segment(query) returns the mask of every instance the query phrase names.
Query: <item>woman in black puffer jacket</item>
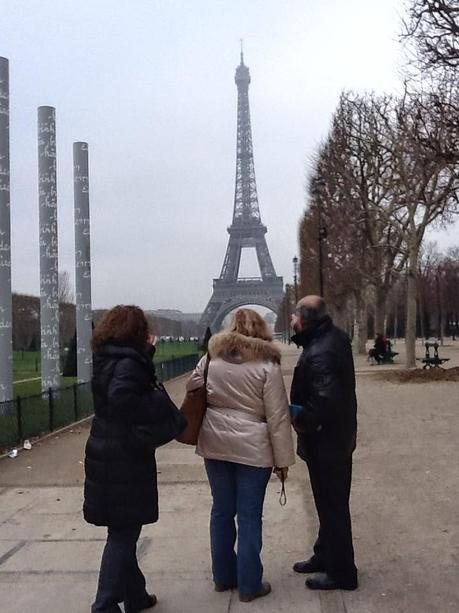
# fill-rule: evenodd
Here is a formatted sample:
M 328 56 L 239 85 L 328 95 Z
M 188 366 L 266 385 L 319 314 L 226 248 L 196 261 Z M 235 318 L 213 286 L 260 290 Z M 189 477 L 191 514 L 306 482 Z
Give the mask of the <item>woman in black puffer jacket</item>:
M 91 613 L 119 613 L 118 603 L 123 601 L 126 613 L 135 613 L 156 605 L 156 596 L 147 594 L 144 577 L 137 564 L 136 545 L 143 525 L 156 522 L 158 518 L 158 503 L 155 447 L 172 440 L 184 428 L 185 422 L 166 394 L 157 386 L 152 359 L 153 347 L 146 317 L 140 308 L 133 306 L 116 306 L 104 315 L 93 332 L 94 370 L 92 384 L 95 415 L 86 447 L 85 467 L 84 516 L 89 523 L 108 527 L 107 541 L 102 558 L 97 595 Z

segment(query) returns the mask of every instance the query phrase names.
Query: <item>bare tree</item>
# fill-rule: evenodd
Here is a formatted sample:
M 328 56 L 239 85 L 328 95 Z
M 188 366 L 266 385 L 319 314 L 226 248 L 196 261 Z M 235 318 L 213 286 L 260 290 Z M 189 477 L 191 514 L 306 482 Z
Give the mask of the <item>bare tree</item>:
M 429 337 L 434 332 L 441 341 L 448 334 L 454 336 L 458 330 L 459 320 L 459 248 L 450 248 L 446 254 L 439 253 L 436 243 L 429 243 L 422 251 L 419 262 L 418 283 L 419 329 L 421 336 Z
M 12 298 L 13 310 L 13 348 L 16 350 L 28 350 L 33 348 L 38 350 L 40 342 L 40 302 L 38 297 L 14 293 Z
M 438 264 L 436 272 L 436 279 L 438 291 L 438 303 L 439 309 L 438 320 L 439 324 L 443 329 L 442 331 L 452 335 L 454 339 L 459 332 L 459 247 L 451 248 Z
M 422 69 L 445 70 L 455 71 L 459 66 L 459 4 L 457 0 L 412 0 L 407 4 L 408 16 L 404 23 L 403 37 L 409 43 L 413 44 L 416 55 L 416 61 Z
M 422 243 L 427 227 L 435 223 L 439 225 L 448 221 L 458 212 L 459 175 L 457 164 L 451 160 L 447 153 L 453 146 L 451 142 L 452 136 L 447 127 L 448 123 L 443 114 L 448 111 L 445 105 L 438 106 L 434 97 L 430 94 L 418 95 L 405 94 L 404 98 L 399 102 L 394 118 L 388 120 L 393 127 L 393 142 L 397 179 L 392 194 L 395 204 L 393 216 L 404 239 L 407 257 L 407 318 L 406 327 L 407 367 L 415 367 L 416 306 L 418 263 Z
M 448 158 L 447 162 L 459 162 L 459 84 L 457 76 L 459 65 L 459 0 L 410 0 L 407 5 L 407 16 L 403 25 L 404 30 L 402 35 L 408 55 L 408 61 L 406 66 L 407 80 L 405 87 L 422 99 L 427 91 L 429 102 L 428 112 L 435 116 L 436 121 L 443 121 L 450 132 L 449 149 L 439 148 L 435 139 L 430 141 L 430 147 Z
M 291 284 L 286 284 L 282 301 L 278 309 L 276 321 L 274 327 L 275 332 L 285 334 L 286 336 L 290 334 L 290 326 L 291 314 L 293 313 L 295 306 L 295 301 L 294 288 Z
M 300 291 L 302 295 L 320 292 L 319 271 L 321 267 L 324 289 L 323 293 L 332 314 L 337 323 L 343 327 L 348 329 L 348 304 L 354 290 L 359 284 L 355 277 L 358 270 L 352 262 L 355 253 L 347 247 L 350 241 L 354 241 L 352 234 L 352 226 L 344 218 L 344 210 L 335 210 L 330 199 L 316 193 L 309 196 L 308 207 L 300 224 L 299 238 L 300 252 Z M 326 228 L 327 236 L 319 236 L 320 227 Z M 323 250 L 321 259 L 319 255 L 319 249 Z
M 316 257 L 317 219 L 321 217 L 328 233 L 324 262 L 327 290 L 327 298 L 338 311 L 351 308 L 354 313 L 353 330 L 358 351 L 364 353 L 367 336 L 367 308 L 370 299 L 375 303 L 375 327 L 383 333 L 387 296 L 397 275 L 403 268 L 406 257 L 403 247 L 403 235 L 393 216 L 398 204 L 392 198 L 395 165 L 391 129 L 387 124 L 386 116 L 392 114 L 396 104 L 391 96 L 359 95 L 347 92 L 341 96 L 327 140 L 322 146 L 314 163 L 314 173 L 322 177 L 321 191 L 314 189 L 314 178 L 309 185 L 309 208 L 300 229 L 300 245 L 305 245 L 303 262 Z M 300 263 L 302 276 L 308 273 Z
M 333 140 L 335 144 L 331 166 L 340 183 L 340 203 L 346 203 L 346 211 L 355 210 L 352 218 L 357 244 L 361 244 L 360 271 L 365 283 L 374 286 L 375 327 L 383 333 L 386 307 L 386 299 L 396 274 L 403 268 L 404 258 L 402 247 L 403 237 L 392 216 L 397 205 L 391 197 L 391 193 L 394 180 L 394 163 L 391 133 L 387 126 L 385 117 L 391 114 L 395 103 L 391 96 L 359 95 L 345 92 L 342 96 L 334 119 Z
M 59 314 L 60 347 L 63 347 L 68 345 L 74 335 L 76 326 L 76 315 L 74 301 L 74 296 L 70 281 L 70 274 L 66 271 L 60 271 L 58 277 L 58 290 Z
M 74 294 L 71 286 L 69 273 L 66 271 L 60 271 L 58 277 L 58 298 L 59 304 L 66 303 L 70 303 L 74 302 Z
M 437 247 L 437 243 L 428 243 L 421 247 L 418 263 L 417 290 L 417 309 L 419 325 L 419 333 L 421 337 L 427 338 L 431 335 L 432 321 L 432 312 L 438 302 L 438 298 L 435 293 L 435 274 L 437 266 L 441 259 L 441 255 Z

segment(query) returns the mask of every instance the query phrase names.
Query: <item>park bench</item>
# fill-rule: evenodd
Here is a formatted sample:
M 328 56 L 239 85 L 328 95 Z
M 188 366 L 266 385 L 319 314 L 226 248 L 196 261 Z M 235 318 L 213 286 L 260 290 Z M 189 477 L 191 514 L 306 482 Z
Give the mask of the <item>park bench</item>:
M 426 352 L 424 358 L 419 358 L 424 364 L 423 369 L 432 368 L 441 368 L 441 365 L 449 360 L 449 358 L 440 358 L 438 352 L 439 344 L 436 342 L 431 342 L 427 341 L 425 344 Z M 433 357 L 430 352 L 430 351 L 432 349 L 434 350 Z

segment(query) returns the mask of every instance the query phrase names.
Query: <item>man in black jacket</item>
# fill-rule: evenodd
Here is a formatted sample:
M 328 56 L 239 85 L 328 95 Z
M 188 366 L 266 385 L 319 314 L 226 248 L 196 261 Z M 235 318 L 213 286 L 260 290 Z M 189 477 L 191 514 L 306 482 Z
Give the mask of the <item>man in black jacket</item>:
M 307 463 L 312 490 L 320 524 L 319 533 L 314 546 L 314 554 L 310 559 L 296 563 L 293 568 L 298 573 L 318 573 L 305 581 L 309 589 L 356 589 L 358 584 L 354 556 L 349 506 L 352 466 L 352 456 L 356 443 L 356 406 L 354 366 L 350 340 L 344 332 L 335 326 L 326 311 L 324 300 L 317 296 L 307 296 L 300 300 L 292 317 L 292 324 L 296 333 L 291 340 L 304 348 L 295 369 L 291 391 L 291 404 L 301 405 L 302 409 L 294 419 L 293 424 L 298 435 L 298 455 Z

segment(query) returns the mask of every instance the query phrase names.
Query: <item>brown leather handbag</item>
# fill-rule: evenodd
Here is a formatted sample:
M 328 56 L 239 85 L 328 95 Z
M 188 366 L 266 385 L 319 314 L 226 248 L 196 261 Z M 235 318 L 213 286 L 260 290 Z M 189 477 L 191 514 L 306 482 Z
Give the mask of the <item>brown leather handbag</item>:
M 179 442 L 190 445 L 196 445 L 198 440 L 199 434 L 205 414 L 207 405 L 207 394 L 206 392 L 207 378 L 210 359 L 208 353 L 204 370 L 204 384 L 200 387 L 187 392 L 180 408 L 180 412 L 187 422 L 187 425 L 183 432 L 175 439 Z

